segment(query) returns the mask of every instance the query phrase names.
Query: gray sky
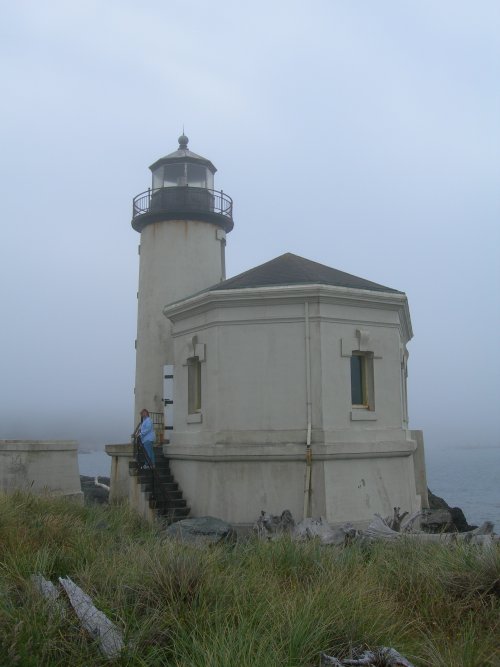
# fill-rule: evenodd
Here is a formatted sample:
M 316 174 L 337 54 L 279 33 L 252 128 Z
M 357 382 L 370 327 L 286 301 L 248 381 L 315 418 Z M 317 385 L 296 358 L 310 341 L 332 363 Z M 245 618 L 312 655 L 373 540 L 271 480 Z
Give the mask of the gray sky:
M 415 337 L 410 344 L 409 386 L 411 427 L 423 429 L 427 445 L 499 446 L 499 340 L 500 87 L 500 4 L 495 0 L 391 0 L 339 0 L 229 2 L 177 1 L 18 0 L 3 5 L 0 29 L 2 234 L 0 253 L 2 319 L 0 329 L 0 438 L 76 438 L 84 445 L 125 441 L 132 429 L 139 235 L 130 228 L 132 197 L 150 186 L 149 164 L 175 149 L 184 122 L 192 150 L 211 159 L 218 168 L 216 185 L 234 198 L 235 229 L 227 238 L 228 277 L 289 251 L 408 293 Z

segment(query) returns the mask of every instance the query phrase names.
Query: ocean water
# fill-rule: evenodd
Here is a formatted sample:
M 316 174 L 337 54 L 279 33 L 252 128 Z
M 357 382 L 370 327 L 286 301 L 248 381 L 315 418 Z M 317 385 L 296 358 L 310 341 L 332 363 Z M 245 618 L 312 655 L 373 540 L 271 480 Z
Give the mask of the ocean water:
M 469 523 L 477 525 L 487 520 L 494 522 L 496 532 L 500 534 L 500 446 L 492 447 L 470 446 L 472 447 L 451 447 L 427 448 L 425 454 L 428 486 L 433 493 L 445 499 L 450 506 L 458 506 L 463 510 Z
M 445 499 L 449 505 L 461 507 L 469 523 L 478 525 L 487 519 L 495 523 L 496 532 L 500 533 L 500 447 L 478 447 L 443 447 L 426 449 L 426 462 L 428 486 L 433 493 Z M 110 477 L 111 458 L 101 449 L 101 451 L 79 452 L 79 460 L 80 474 L 92 476 L 98 475 Z
M 107 455 L 104 450 L 92 451 L 80 451 L 78 453 L 79 469 L 80 475 L 92 476 L 93 478 L 95 475 L 110 477 L 111 461 L 111 457 Z

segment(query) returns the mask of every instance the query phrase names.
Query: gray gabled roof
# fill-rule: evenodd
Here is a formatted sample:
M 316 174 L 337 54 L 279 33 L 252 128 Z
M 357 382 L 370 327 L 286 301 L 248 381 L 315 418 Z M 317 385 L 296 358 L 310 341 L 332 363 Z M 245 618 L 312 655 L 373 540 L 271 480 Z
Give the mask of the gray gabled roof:
M 403 293 L 396 290 L 364 279 L 290 253 L 286 253 L 263 264 L 213 286 L 208 291 L 225 290 L 277 286 L 308 284 L 322 284 L 350 288 L 393 293 Z

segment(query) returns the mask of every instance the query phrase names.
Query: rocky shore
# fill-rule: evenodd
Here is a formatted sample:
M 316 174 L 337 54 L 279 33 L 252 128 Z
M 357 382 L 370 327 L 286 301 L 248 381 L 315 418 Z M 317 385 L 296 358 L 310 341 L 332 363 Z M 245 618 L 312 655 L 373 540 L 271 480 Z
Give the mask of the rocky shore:
M 428 494 L 430 509 L 429 517 L 422 521 L 422 528 L 428 532 L 466 532 L 474 529 L 478 526 L 469 525 L 461 508 L 457 507 L 450 507 L 444 499 L 434 494 L 428 488 Z
M 109 491 L 99 486 L 95 486 L 95 477 L 80 475 L 81 487 L 84 497 L 85 504 L 97 503 L 101 504 L 108 503 L 109 499 Z M 99 476 L 98 481 L 103 484 L 109 487 L 110 483 L 110 477 L 103 477 Z

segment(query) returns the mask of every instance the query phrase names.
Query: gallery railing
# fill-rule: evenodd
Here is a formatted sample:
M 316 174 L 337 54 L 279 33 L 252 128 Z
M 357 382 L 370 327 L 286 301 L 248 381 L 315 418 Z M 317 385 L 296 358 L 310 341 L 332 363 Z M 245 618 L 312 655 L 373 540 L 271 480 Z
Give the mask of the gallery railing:
M 231 198 L 222 191 L 190 186 L 174 186 L 152 189 L 148 190 L 136 196 L 133 200 L 133 218 L 148 213 L 153 213 L 163 211 L 171 211 L 207 213 L 213 213 L 224 216 L 232 221 L 233 209 L 233 203 Z

